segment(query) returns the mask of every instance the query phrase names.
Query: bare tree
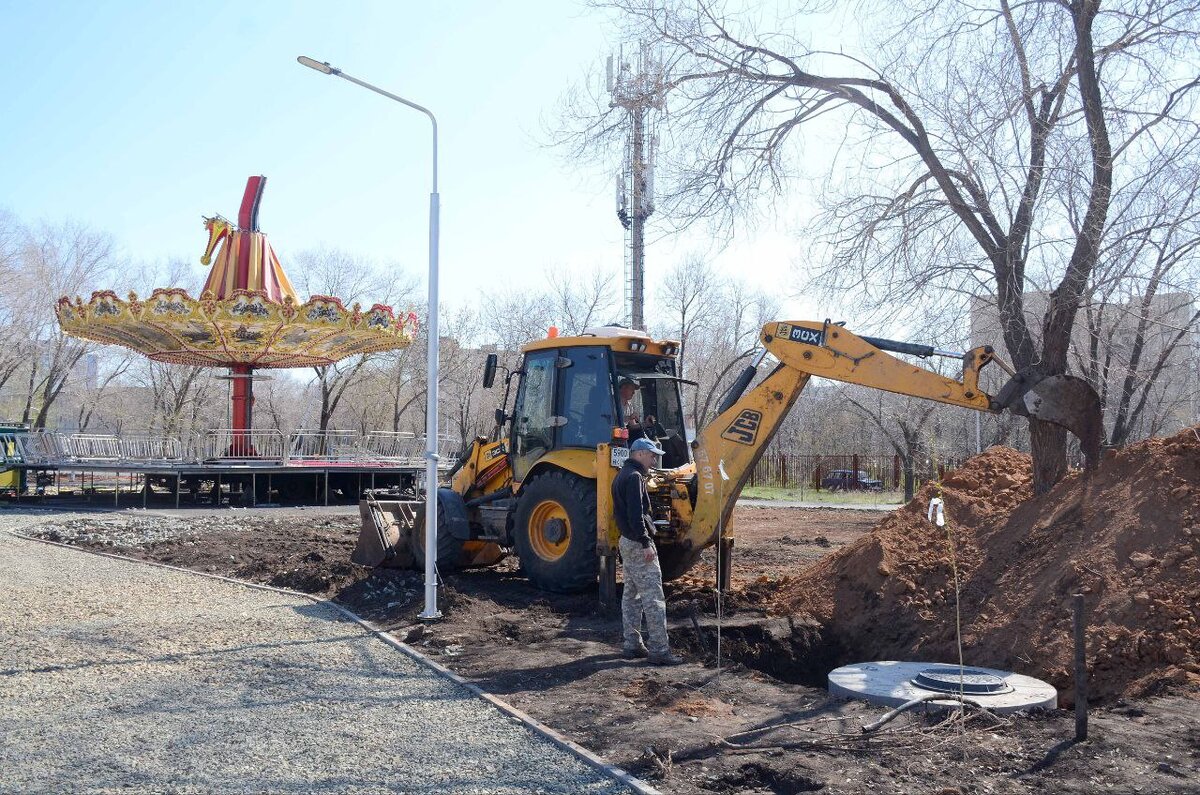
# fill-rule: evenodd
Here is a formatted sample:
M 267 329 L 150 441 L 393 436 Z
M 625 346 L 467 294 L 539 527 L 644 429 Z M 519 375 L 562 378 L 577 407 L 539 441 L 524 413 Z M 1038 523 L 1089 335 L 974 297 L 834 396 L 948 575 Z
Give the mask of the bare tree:
M 1117 446 L 1155 429 L 1157 419 L 1176 412 L 1185 423 L 1191 420 L 1190 404 L 1198 392 L 1195 374 L 1186 366 L 1190 339 L 1200 326 L 1196 300 L 1200 292 L 1200 269 L 1195 256 L 1200 247 L 1200 194 L 1196 181 L 1197 168 L 1183 174 L 1168 166 L 1140 191 L 1115 196 L 1118 202 L 1102 256 L 1090 282 L 1082 310 L 1085 336 L 1075 334 L 1074 353 L 1079 366 L 1097 386 L 1108 417 L 1108 442 Z
M 22 271 L 23 252 L 28 241 L 29 233 L 16 217 L 6 211 L 0 210 L 0 391 L 21 367 L 29 362 L 35 337 L 31 332 L 36 323 L 32 305 L 25 290 L 30 286 L 26 275 Z
M 17 322 L 21 323 L 29 343 L 27 390 L 22 420 L 38 428 L 46 427 L 51 410 L 75 368 L 92 347 L 87 341 L 66 335 L 59 327 L 55 319 L 51 300 L 40 302 L 30 301 L 30 296 L 53 297 L 78 294 L 93 289 L 117 268 L 110 238 L 76 224 L 66 223 L 55 226 L 45 225 L 25 229 L 20 239 L 16 273 L 5 289 L 14 290 L 28 310 L 21 312 Z
M 369 260 L 336 248 L 324 247 L 299 253 L 296 258 L 301 268 L 301 284 L 310 295 L 320 295 L 339 298 L 347 307 L 358 301 L 369 300 L 382 303 L 391 300 L 405 300 L 412 292 L 413 284 L 404 278 L 389 282 Z M 313 369 L 316 376 L 316 392 L 319 402 L 317 414 L 317 425 L 320 431 L 328 430 L 335 414 L 348 390 L 357 387 L 362 377 L 370 372 L 367 365 L 380 354 L 367 354 Z M 389 273 L 395 273 L 395 269 L 389 269 Z
M 135 363 L 138 354 L 131 350 L 120 348 L 97 356 L 97 373 L 93 383 L 89 383 L 90 379 L 85 379 L 82 385 L 76 384 L 74 402 L 76 406 L 76 428 L 81 432 L 86 432 L 95 418 L 105 422 L 111 414 L 118 413 L 118 407 L 112 404 L 120 401 L 119 388 L 123 378 Z
M 201 418 L 205 417 L 206 408 L 223 412 L 224 408 L 212 370 L 206 367 L 166 364 L 145 360 L 139 369 L 137 379 L 150 395 L 153 404 L 148 426 L 165 434 L 183 436 L 201 430 Z
M 680 339 L 679 376 L 684 376 L 687 361 L 687 353 L 691 339 L 703 329 L 710 327 L 715 317 L 717 300 L 720 294 L 720 283 L 711 266 L 699 257 L 694 255 L 683 260 L 667 271 L 661 282 L 661 291 L 658 305 L 670 334 Z
M 834 258 L 816 282 L 839 292 L 865 281 L 864 298 L 881 306 L 947 289 L 996 295 L 1005 344 L 1015 366 L 1051 374 L 1066 371 L 1071 330 L 1103 242 L 1115 180 L 1135 178 L 1149 151 L 1164 150 L 1193 135 L 1197 13 L 1191 2 L 1132 0 L 1102 10 L 1098 0 L 1042 0 L 1016 5 L 1000 0 L 988 8 L 963 2 L 897 3 L 875 18 L 882 30 L 861 56 L 812 48 L 786 32 L 759 29 L 703 0 L 647 4 L 637 0 L 604 3 L 624 13 L 632 37 L 657 43 L 670 63 L 668 135 L 677 149 L 673 179 L 659 202 L 684 221 L 706 218 L 727 222 L 796 173 L 793 135 L 837 120 L 858 177 L 826 185 L 845 199 L 831 202 L 823 223 Z M 1043 492 L 1066 472 L 1066 434 L 1055 425 L 1031 423 L 1036 488 Z M 617 132 L 612 111 L 576 116 L 574 143 L 586 152 Z M 1031 327 L 1022 308 L 1025 290 L 1033 278 L 1051 287 L 1041 323 Z M 1071 207 L 1072 226 L 1056 208 Z
M 615 286 L 615 275 L 596 269 L 591 271 L 588 277 L 581 279 L 563 268 L 547 268 L 546 279 L 548 289 L 546 297 L 547 309 L 563 334 L 576 335 L 591 327 L 606 324 L 618 307 Z
M 702 427 L 717 415 L 721 399 L 758 345 L 762 326 L 779 316 L 778 300 L 750 287 L 743 281 L 730 279 L 712 285 L 710 322 L 694 328 L 689 339 L 689 348 L 681 353 L 682 366 L 697 380 L 695 399 L 691 403 L 691 422 L 696 429 Z

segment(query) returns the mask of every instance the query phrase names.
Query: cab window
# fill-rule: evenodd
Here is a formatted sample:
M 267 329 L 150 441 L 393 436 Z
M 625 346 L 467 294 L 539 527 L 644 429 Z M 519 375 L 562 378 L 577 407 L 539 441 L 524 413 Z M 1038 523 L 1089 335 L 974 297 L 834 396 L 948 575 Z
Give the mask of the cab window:
M 655 439 L 665 452 L 661 462 L 664 468 L 675 468 L 688 463 L 691 459 L 680 392 L 680 383 L 675 378 L 674 360 L 647 354 L 614 354 L 614 391 L 622 378 L 629 377 L 638 382 L 640 388 L 631 404 L 640 409 L 639 422 L 628 425 L 631 440 L 643 436 Z
M 515 406 L 512 430 L 512 463 L 515 480 L 522 480 L 531 467 L 554 446 L 554 398 L 555 364 L 558 354 L 555 350 L 532 352 L 526 356 Z
M 566 349 L 559 352 L 571 364 L 558 370 L 559 388 L 559 414 L 565 420 L 558 428 L 558 446 L 593 448 L 610 440 L 616 420 L 610 382 L 608 352 L 606 348 L 597 346 Z

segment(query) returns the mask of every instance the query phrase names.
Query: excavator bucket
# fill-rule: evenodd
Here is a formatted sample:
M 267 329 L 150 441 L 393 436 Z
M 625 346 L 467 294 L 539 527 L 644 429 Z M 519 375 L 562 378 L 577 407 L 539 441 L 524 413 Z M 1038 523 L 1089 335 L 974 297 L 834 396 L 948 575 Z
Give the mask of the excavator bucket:
M 995 399 L 999 407 L 1020 415 L 1047 422 L 1063 427 L 1079 439 L 1088 470 L 1098 466 L 1103 435 L 1103 417 L 1098 393 L 1085 380 L 1065 374 L 1045 376 L 1032 369 L 1019 371 L 1001 390 Z

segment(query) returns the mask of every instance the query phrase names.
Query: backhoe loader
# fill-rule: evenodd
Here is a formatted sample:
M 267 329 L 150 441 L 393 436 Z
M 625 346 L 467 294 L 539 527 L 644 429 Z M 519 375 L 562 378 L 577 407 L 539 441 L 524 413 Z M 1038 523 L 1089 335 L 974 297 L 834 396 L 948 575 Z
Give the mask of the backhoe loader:
M 666 581 L 688 572 L 706 547 L 721 544 L 720 562 L 729 563 L 734 537 L 732 510 L 753 468 L 811 377 L 816 376 L 989 412 L 1007 411 L 1061 425 L 1079 438 L 1089 467 L 1098 461 L 1102 427 L 1099 398 L 1086 382 L 1068 375 L 1043 376 L 1034 370 L 1012 372 L 987 345 L 962 352 L 858 335 L 831 321 L 768 322 L 761 330 L 758 353 L 723 398 L 716 418 L 689 439 L 681 393 L 682 378 L 677 376 L 678 341 L 656 341 L 641 332 L 609 325 L 577 336 L 548 338 L 525 345 L 521 367 L 509 373 L 493 439 L 476 438 L 453 469 L 449 481 L 438 488 L 438 568 L 489 565 L 514 552 L 524 573 L 537 587 L 554 592 L 576 592 L 600 585 L 602 601 L 614 599 L 618 532 L 611 516 L 611 482 L 628 453 L 631 408 L 641 408 L 634 434 L 653 434 L 666 453 L 647 481 L 654 511 L 655 541 Z M 353 560 L 362 565 L 419 565 L 424 557 L 421 500 L 369 496 L 362 505 L 363 527 Z M 961 376 L 955 380 L 891 355 L 961 359 Z M 980 370 L 996 361 L 1011 377 L 994 396 L 979 388 Z M 625 403 L 620 385 L 627 381 L 639 384 L 640 407 Z M 483 386 L 492 388 L 498 363 L 492 354 L 485 365 Z M 768 355 L 775 366 L 751 388 Z M 728 564 L 717 572 L 721 587 L 728 585 Z M 507 407 L 515 380 L 515 401 Z

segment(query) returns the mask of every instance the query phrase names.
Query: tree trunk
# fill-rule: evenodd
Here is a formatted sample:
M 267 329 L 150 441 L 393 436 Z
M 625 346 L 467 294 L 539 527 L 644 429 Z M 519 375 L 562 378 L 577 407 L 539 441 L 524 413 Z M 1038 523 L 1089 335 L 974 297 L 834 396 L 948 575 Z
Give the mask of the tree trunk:
M 38 370 L 37 363 L 37 358 L 35 354 L 32 358 L 29 381 L 27 387 L 26 399 L 21 422 L 26 425 L 30 422 L 32 411 L 32 402 L 36 392 L 35 383 Z
M 915 474 L 913 460 L 911 456 L 902 456 L 903 468 L 904 500 L 906 503 L 912 501 L 915 495 Z
M 324 432 L 328 429 L 333 410 L 330 404 L 330 396 L 328 391 L 323 383 L 322 388 L 322 397 L 319 421 L 319 431 Z
M 1065 476 L 1067 469 L 1066 455 L 1067 433 L 1065 429 L 1049 423 L 1031 419 L 1029 422 L 1031 453 L 1033 461 L 1033 481 L 1034 493 L 1038 495 L 1046 493 Z

